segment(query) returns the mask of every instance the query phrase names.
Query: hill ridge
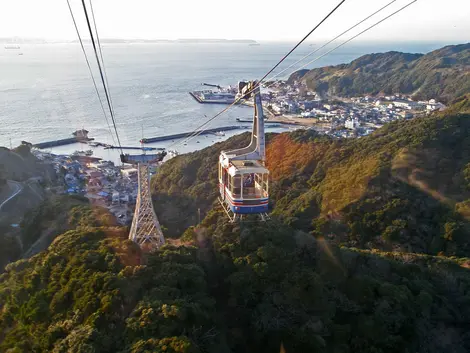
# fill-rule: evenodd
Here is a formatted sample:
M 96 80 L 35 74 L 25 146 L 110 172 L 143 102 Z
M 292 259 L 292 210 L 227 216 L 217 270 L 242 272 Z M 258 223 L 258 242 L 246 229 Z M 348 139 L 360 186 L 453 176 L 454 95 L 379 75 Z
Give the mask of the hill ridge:
M 427 100 L 434 98 L 447 103 L 470 91 L 470 43 L 455 45 L 449 45 L 426 54 L 415 54 L 392 51 L 381 53 L 366 54 L 346 64 L 319 68 L 308 71 L 302 70 L 291 75 L 288 81 L 301 80 L 312 90 L 324 95 L 347 97 L 368 94 L 375 95 L 380 93 L 389 94 L 399 93 L 412 95 L 417 99 Z

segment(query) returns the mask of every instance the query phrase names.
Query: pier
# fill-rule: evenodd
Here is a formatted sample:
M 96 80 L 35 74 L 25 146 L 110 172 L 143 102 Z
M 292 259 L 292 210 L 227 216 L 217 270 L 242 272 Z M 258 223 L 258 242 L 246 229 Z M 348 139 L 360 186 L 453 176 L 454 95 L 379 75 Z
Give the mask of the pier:
M 192 133 L 194 132 L 184 132 L 186 133 L 181 133 L 170 135 L 156 137 L 150 138 L 145 138 L 140 141 L 143 143 L 151 143 L 172 140 L 177 139 L 186 138 L 194 134 Z M 195 132 L 201 134 L 199 135 L 204 135 L 213 134 L 220 131 L 228 131 L 240 129 L 243 127 L 239 126 L 225 126 L 227 127 L 222 127 L 211 129 L 204 130 L 201 132 Z
M 34 147 L 41 149 L 67 145 L 79 142 L 80 143 L 86 143 L 90 141 L 93 141 L 94 139 L 88 137 L 88 131 L 83 129 L 81 130 L 74 131 L 72 135 L 75 137 L 68 138 L 49 141 L 33 144 L 33 148 Z
M 227 105 L 232 104 L 235 102 L 235 98 L 231 99 L 227 98 L 204 99 L 197 95 L 198 91 L 193 91 L 195 92 L 189 92 L 189 93 L 198 103 L 203 104 L 222 104 Z M 236 104 L 240 104 L 238 101 Z
M 265 125 L 299 125 L 298 123 L 294 122 L 286 121 L 282 120 L 274 121 L 265 119 L 264 122 Z M 236 121 L 242 123 L 253 123 L 253 121 L 254 120 L 250 119 L 237 118 Z
M 132 150 L 138 150 L 151 151 L 160 150 L 164 150 L 163 148 L 149 147 L 137 147 L 121 146 L 123 147 L 117 146 L 109 145 L 103 148 L 106 149 L 113 149 Z

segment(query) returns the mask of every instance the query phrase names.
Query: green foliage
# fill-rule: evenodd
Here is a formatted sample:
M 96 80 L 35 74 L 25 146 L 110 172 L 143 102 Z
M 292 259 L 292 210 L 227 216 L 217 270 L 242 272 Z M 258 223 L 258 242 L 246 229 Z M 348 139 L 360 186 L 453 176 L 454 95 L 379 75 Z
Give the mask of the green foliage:
M 470 290 L 469 260 L 411 254 L 386 253 L 336 247 L 324 240 L 274 221 L 266 224 L 228 224 L 222 214 L 212 211 L 198 227 L 197 234 L 206 234 L 206 240 L 196 247 L 166 245 L 154 253 L 143 255 L 138 246 L 127 239 L 125 232 L 114 233 L 110 227 L 91 228 L 81 226 L 56 238 L 48 250 L 29 259 L 10 264 L 0 278 L 0 351 L 55 352 L 156 352 L 212 353 L 273 352 L 283 345 L 287 352 L 414 352 L 419 347 L 429 352 L 470 350 L 470 341 L 465 339 L 466 323 L 470 318 L 470 300 L 467 295 Z M 445 341 L 435 332 L 454 332 Z M 317 221 L 316 227 L 320 232 L 327 224 Z M 401 228 L 402 222 L 393 222 L 394 226 Z M 452 224 L 446 230 L 455 231 Z
M 0 350 L 17 349 L 22 351 L 63 352 L 143 352 L 147 351 L 170 352 L 199 352 L 199 347 L 211 346 L 216 340 L 204 341 L 205 334 L 213 328 L 213 314 L 214 302 L 207 294 L 204 271 L 197 264 L 194 249 L 167 247 L 149 257 L 146 266 L 126 266 L 126 262 L 136 262 L 141 256 L 139 248 L 124 237 L 110 236 L 105 230 L 72 230 L 57 238 L 47 251 L 30 259 L 8 265 L 5 272 L 0 278 L 0 331 L 4 338 L 0 344 Z
M 74 196 L 57 196 L 45 200 L 42 205 L 27 212 L 21 224 L 23 246 L 26 250 L 30 246 L 42 236 L 45 235 L 50 239 L 46 242 L 50 243 L 55 236 L 69 230 L 80 226 L 85 227 L 114 226 L 115 222 L 114 218 L 107 212 L 103 209 L 90 207 L 87 199 Z
M 314 69 L 308 72 L 303 71 L 293 74 L 288 81 L 301 80 L 307 83 L 309 88 L 320 93 L 327 93 L 332 96 L 355 96 L 365 94 L 376 94 L 380 93 L 391 94 L 399 93 L 414 94 L 417 99 L 428 99 L 435 98 L 445 102 L 449 102 L 458 97 L 470 92 L 470 83 L 468 72 L 470 65 L 470 43 L 460 45 L 448 46 L 424 55 L 418 54 L 408 54 L 396 52 L 389 52 L 381 54 L 371 54 L 363 56 L 347 64 Z
M 19 230 L 12 229 L 9 225 L 4 226 L 0 226 L 0 273 L 1 273 L 5 265 L 20 258 L 21 254 L 21 244 L 19 239 L 20 235 Z

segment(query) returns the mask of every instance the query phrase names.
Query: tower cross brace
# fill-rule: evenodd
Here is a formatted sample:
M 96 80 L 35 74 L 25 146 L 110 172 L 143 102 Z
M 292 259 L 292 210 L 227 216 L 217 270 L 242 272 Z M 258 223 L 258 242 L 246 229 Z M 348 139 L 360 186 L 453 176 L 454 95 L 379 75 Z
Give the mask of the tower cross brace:
M 137 243 L 140 247 L 152 250 L 160 248 L 165 242 L 161 227 L 153 207 L 150 190 L 150 176 L 148 163 L 137 163 L 138 177 L 138 192 L 134 216 L 129 235 L 129 239 Z

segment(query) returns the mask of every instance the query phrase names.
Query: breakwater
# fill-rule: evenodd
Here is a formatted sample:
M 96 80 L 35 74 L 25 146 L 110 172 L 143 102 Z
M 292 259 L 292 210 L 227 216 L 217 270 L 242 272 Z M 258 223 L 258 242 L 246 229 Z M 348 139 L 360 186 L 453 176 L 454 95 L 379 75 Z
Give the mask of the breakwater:
M 186 133 L 181 133 L 170 135 L 156 137 L 150 138 L 145 138 L 140 141 L 143 143 L 149 143 L 165 141 L 183 138 L 187 138 L 193 134 L 193 132 L 184 132 Z M 224 131 L 229 131 L 243 128 L 240 126 L 225 126 L 227 127 L 222 127 L 211 129 L 204 130 L 198 134 L 202 135 L 213 134 L 217 132 Z
M 35 144 L 32 146 L 40 149 L 42 149 L 54 147 L 60 146 L 67 145 L 79 142 L 85 143 L 94 139 L 90 138 L 92 139 L 83 140 L 73 137 L 71 138 L 61 139 L 43 142 Z

